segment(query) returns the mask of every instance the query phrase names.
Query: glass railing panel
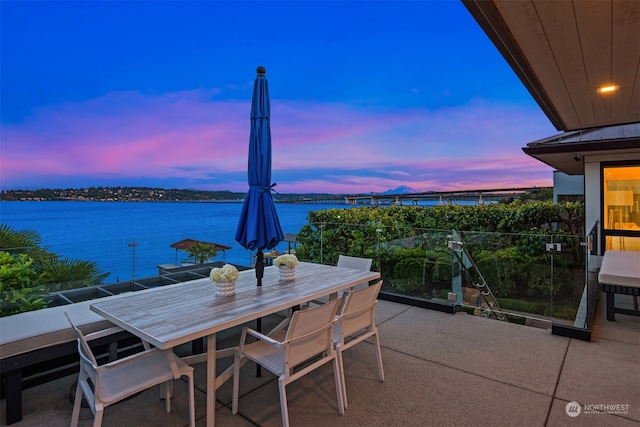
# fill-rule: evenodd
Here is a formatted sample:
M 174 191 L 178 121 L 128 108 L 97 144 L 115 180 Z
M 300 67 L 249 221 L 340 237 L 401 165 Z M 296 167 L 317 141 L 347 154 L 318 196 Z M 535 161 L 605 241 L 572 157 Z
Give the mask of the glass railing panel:
M 384 281 L 382 292 L 449 305 L 448 295 L 451 291 L 451 256 L 447 244 L 451 230 L 426 230 L 396 225 L 391 226 L 374 222 L 366 224 L 326 223 L 311 223 L 298 235 L 299 249 L 298 254 L 302 260 L 327 264 L 336 264 L 339 254 L 373 258 L 372 269 L 380 272 Z
M 547 327 L 554 323 L 583 327 L 587 314 L 587 301 L 582 301 L 589 293 L 586 270 L 586 262 L 587 238 L 580 236 L 529 234 L 514 234 L 463 232 L 461 236 L 465 252 L 472 257 L 472 265 L 467 274 L 467 282 L 473 285 L 464 289 L 464 293 L 473 296 L 471 303 L 480 300 L 480 309 L 473 309 L 474 314 L 499 316 L 487 309 L 494 305 L 503 312 L 509 321 Z M 577 318 L 578 310 L 582 310 L 581 318 Z
M 381 246 L 379 266 L 384 280 L 383 291 L 443 304 L 451 304 L 448 298 L 451 288 L 452 267 L 450 251 L 448 247 L 449 232 L 445 230 L 424 230 L 414 229 L 409 235 L 384 242 Z
M 373 268 L 380 271 L 385 283 L 382 291 L 438 303 L 460 305 L 471 314 L 548 328 L 553 322 L 584 328 L 590 312 L 588 301 L 594 285 L 589 286 L 586 261 L 588 246 L 587 237 L 562 235 L 489 233 L 449 230 L 413 229 L 396 229 L 380 224 L 355 225 L 323 223 L 311 225 L 313 232 L 306 236 L 301 236 L 302 246 L 300 253 L 309 255 L 310 261 L 332 264 L 340 253 L 356 256 L 369 256 L 374 259 Z
M 552 300 L 552 314 L 555 323 L 571 326 L 575 326 L 581 322 L 577 317 L 583 296 L 586 297 L 588 292 L 585 272 L 586 270 L 585 237 L 562 235 L 558 235 L 551 238 L 553 244 L 556 250 L 549 251 L 550 269 L 552 276 L 551 285 L 553 290 L 551 294 Z M 585 304 L 582 309 L 586 309 Z
M 464 309 L 470 314 L 498 319 L 504 321 L 526 324 L 543 321 L 551 316 L 550 293 L 550 275 L 544 257 L 545 237 L 501 233 L 455 232 L 452 251 L 454 261 L 460 265 L 461 286 L 454 282 L 452 287 Z M 542 246 L 542 251 L 530 250 Z

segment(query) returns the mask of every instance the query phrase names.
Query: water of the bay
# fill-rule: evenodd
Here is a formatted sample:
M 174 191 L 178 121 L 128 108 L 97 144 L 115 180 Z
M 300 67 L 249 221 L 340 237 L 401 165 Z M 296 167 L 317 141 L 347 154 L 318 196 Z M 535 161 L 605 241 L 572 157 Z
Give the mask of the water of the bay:
M 15 230 L 32 230 L 38 232 L 42 239 L 41 244 L 64 258 L 85 260 L 95 262 L 101 271 L 110 273 L 105 283 L 156 276 L 159 264 L 179 264 L 188 257 L 187 253 L 173 249 L 168 245 L 187 238 L 222 244 L 233 248 L 217 255 L 214 261 L 224 261 L 250 266 L 252 254 L 235 242 L 235 234 L 242 203 L 102 202 L 0 202 L 0 223 L 8 225 Z M 347 207 L 343 205 L 294 204 L 277 204 L 277 210 L 284 233 L 296 233 L 306 224 L 309 211 Z M 280 252 L 287 249 L 287 243 L 282 243 L 277 247 Z

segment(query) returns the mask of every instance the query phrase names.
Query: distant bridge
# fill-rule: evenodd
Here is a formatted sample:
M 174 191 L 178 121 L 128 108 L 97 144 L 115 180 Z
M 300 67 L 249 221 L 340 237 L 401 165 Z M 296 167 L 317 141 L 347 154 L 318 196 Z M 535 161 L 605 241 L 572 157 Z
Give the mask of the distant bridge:
M 452 204 L 458 201 L 474 201 L 479 205 L 486 203 L 496 202 L 507 199 L 516 199 L 528 194 L 534 194 L 549 187 L 526 187 L 522 188 L 512 188 L 477 190 L 441 191 L 437 191 L 403 194 L 386 194 L 374 193 L 368 194 L 340 195 L 300 200 L 305 203 L 330 203 L 337 204 L 377 206 L 386 205 L 409 205 L 418 206 L 421 201 L 435 201 L 439 204 Z

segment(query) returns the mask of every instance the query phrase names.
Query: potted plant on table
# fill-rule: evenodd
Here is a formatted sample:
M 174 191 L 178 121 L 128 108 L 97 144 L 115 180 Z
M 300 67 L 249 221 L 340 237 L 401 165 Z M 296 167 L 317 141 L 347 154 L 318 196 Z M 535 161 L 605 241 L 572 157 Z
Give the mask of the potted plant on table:
M 239 273 L 236 267 L 230 264 L 226 264 L 222 267 L 211 268 L 210 278 L 215 284 L 215 291 L 217 296 L 231 296 L 235 294 L 235 286 Z
M 280 276 L 280 281 L 293 281 L 295 278 L 295 269 L 299 262 L 298 258 L 292 254 L 284 254 L 277 257 L 274 261 L 274 265 L 279 268 Z

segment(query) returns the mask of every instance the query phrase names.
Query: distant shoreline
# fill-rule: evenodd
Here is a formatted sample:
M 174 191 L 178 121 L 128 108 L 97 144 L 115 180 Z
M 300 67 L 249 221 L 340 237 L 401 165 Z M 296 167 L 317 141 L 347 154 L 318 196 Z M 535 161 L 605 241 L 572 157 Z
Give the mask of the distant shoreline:
M 148 202 L 206 202 L 229 203 L 243 203 L 246 192 L 217 191 L 178 189 L 170 189 L 139 187 L 90 187 L 77 189 L 49 189 L 27 190 L 4 190 L 0 192 L 0 201 L 88 201 L 121 202 L 137 201 Z M 313 194 L 272 194 L 275 202 L 300 202 L 313 201 L 320 198 L 325 199 L 344 199 L 343 195 L 336 196 L 327 194 L 317 193 Z
M 434 191 L 415 193 L 397 193 L 393 192 L 375 193 L 345 194 L 312 193 L 296 194 L 287 194 L 271 193 L 276 203 L 321 204 L 338 205 L 373 205 L 377 206 L 398 204 L 415 205 L 426 202 L 451 203 L 466 201 L 475 201 L 480 204 L 502 201 L 511 201 L 523 198 L 529 199 L 546 200 L 553 198 L 553 187 L 526 187 L 521 188 L 486 189 L 447 191 Z M 244 203 L 246 192 L 164 189 L 141 187 L 92 187 L 85 189 L 71 189 L 7 190 L 0 192 L 0 201 L 57 201 L 98 202 L 153 202 L 176 203 Z

